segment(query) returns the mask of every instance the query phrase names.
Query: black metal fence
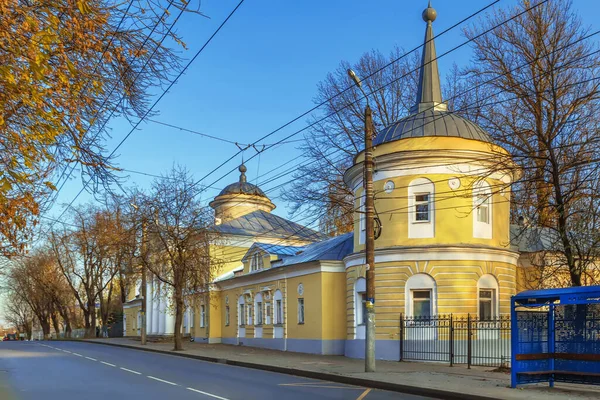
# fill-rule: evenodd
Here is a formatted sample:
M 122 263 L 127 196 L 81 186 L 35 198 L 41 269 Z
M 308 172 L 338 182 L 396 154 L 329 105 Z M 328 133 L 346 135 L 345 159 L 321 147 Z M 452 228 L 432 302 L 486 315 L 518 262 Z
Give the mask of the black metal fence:
M 498 367 L 510 367 L 510 343 L 511 323 L 510 316 L 503 316 L 490 319 L 479 319 L 470 315 L 457 317 L 450 314 L 425 318 L 400 316 L 400 360 L 445 362 L 451 365 L 458 364 Z

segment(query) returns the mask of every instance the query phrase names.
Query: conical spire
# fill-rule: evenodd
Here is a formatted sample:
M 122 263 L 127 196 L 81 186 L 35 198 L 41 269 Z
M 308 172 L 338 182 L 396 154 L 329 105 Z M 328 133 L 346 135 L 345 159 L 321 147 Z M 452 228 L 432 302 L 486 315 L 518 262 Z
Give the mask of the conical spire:
M 442 102 L 441 88 L 435 47 L 432 23 L 437 18 L 437 13 L 435 9 L 431 7 L 431 2 L 429 2 L 428 8 L 424 10 L 422 15 L 423 19 L 427 24 L 425 35 L 425 43 L 423 49 L 419 78 L 417 98 L 416 103 L 411 112 L 416 113 L 428 110 L 436 110 L 445 111 L 447 108 L 446 104 Z

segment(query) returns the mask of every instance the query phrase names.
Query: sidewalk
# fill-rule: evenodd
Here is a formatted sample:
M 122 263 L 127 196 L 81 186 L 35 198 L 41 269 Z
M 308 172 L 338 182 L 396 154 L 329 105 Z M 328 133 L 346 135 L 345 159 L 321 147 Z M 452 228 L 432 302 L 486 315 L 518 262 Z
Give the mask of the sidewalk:
M 538 399 L 600 399 L 600 387 L 565 384 L 557 384 L 555 388 L 548 388 L 546 384 L 523 386 L 517 389 L 510 389 L 510 373 L 495 372 L 489 367 L 473 367 L 469 369 L 462 365 L 450 367 L 446 364 L 429 363 L 377 361 L 377 373 L 363 373 L 364 361 L 337 356 L 326 356 L 277 351 L 265 349 L 218 344 L 184 343 L 185 350 L 181 352 L 172 352 L 173 342 L 148 342 L 147 346 L 142 346 L 138 338 L 86 339 L 93 343 L 141 348 L 150 351 L 158 351 L 186 357 L 196 357 L 211 361 L 329 380 L 334 380 L 391 390 L 405 389 L 409 393 L 433 396 L 437 394 L 441 398 L 446 398 L 443 392 L 454 392 L 454 398 L 471 399 Z

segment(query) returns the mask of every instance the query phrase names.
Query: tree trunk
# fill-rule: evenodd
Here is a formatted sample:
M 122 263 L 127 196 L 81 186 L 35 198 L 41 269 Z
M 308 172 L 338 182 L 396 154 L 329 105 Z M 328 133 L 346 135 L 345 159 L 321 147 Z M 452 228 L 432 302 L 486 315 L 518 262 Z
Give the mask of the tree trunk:
M 47 318 L 43 318 L 45 319 L 40 319 L 40 325 L 41 325 L 44 337 L 44 340 L 49 340 L 50 338 L 50 323 L 49 323 Z
M 92 320 L 92 316 L 89 310 L 88 311 L 84 310 L 83 311 L 84 315 L 85 327 L 85 332 L 84 337 L 87 338 L 94 338 L 95 336 L 95 317 L 93 322 Z
M 56 313 L 52 313 L 51 318 L 54 329 L 56 334 L 56 338 L 59 339 L 60 337 L 60 325 Z
M 185 308 L 183 296 L 183 289 L 179 284 L 174 291 L 176 310 L 175 322 L 174 331 L 174 350 L 179 351 L 183 350 L 182 339 L 182 335 L 181 330 L 183 318 L 183 313 Z

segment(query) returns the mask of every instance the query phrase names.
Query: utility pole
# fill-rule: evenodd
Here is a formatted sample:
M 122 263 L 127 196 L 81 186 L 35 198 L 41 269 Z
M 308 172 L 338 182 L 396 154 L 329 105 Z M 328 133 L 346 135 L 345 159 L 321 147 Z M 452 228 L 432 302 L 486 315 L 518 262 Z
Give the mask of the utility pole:
M 374 254 L 374 207 L 373 184 L 373 172 L 374 166 L 372 149 L 373 131 L 372 112 L 370 107 L 367 103 L 365 110 L 365 129 L 364 178 L 365 212 L 366 244 L 365 248 L 366 258 L 366 287 L 367 291 L 366 310 L 366 329 L 365 352 L 365 372 L 375 372 L 376 368 L 375 355 L 375 311 L 374 307 L 375 299 L 375 280 L 374 269 L 375 265 Z
M 349 76 L 363 94 L 366 100 L 364 138 L 365 146 L 363 168 L 363 181 L 365 201 L 365 225 L 366 233 L 365 237 L 366 279 L 367 292 L 366 307 L 366 328 L 365 351 L 365 372 L 375 372 L 376 368 L 375 353 L 375 311 L 374 307 L 375 301 L 375 268 L 374 245 L 375 238 L 373 176 L 374 163 L 373 161 L 372 144 L 374 133 L 372 115 L 368 97 L 362 87 L 362 82 L 354 72 L 350 69 L 347 71 Z
M 141 278 L 141 287 L 142 296 L 143 300 L 141 304 L 141 344 L 146 346 L 147 340 L 147 327 L 146 322 L 147 300 L 146 272 L 146 220 L 143 216 L 142 225 L 141 252 L 142 259 Z

